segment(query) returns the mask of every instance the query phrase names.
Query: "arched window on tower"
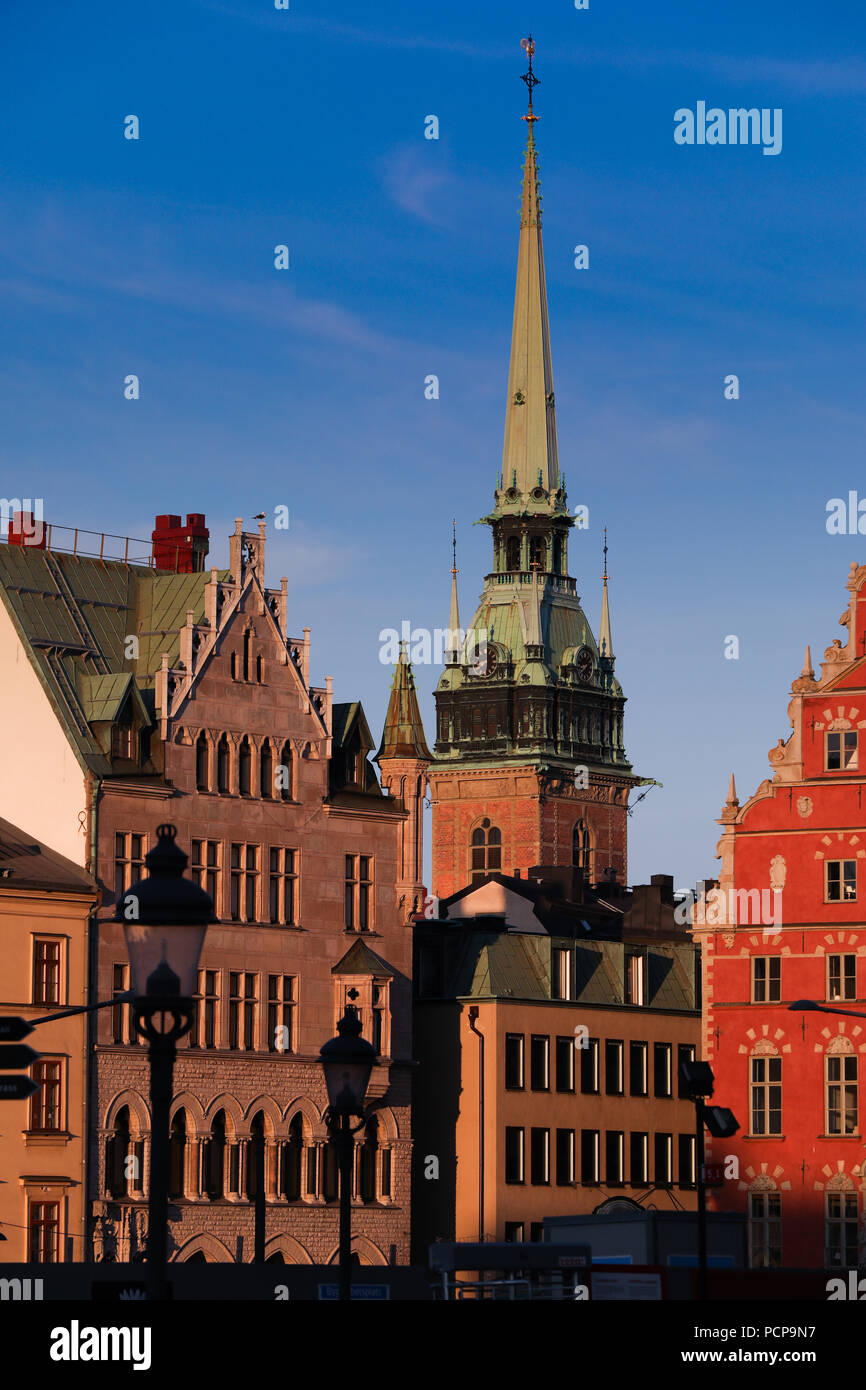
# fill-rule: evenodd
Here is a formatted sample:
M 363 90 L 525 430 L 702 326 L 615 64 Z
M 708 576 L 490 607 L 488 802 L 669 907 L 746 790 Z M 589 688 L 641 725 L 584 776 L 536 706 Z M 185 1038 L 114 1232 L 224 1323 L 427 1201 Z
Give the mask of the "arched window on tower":
M 249 796 L 251 788 L 251 768 L 252 756 L 249 738 L 245 735 L 241 743 L 239 751 L 238 770 L 239 792 L 241 796 Z
M 196 741 L 196 786 L 198 791 L 207 791 L 209 787 L 209 752 L 207 735 L 203 730 Z
M 297 1202 L 301 1200 L 304 1150 L 303 1116 L 298 1112 L 289 1123 L 288 1140 L 281 1145 L 281 1166 L 280 1170 L 279 1195 L 289 1202 Z
M 244 681 L 250 681 L 252 668 L 252 632 L 249 628 L 244 632 L 243 645 L 243 677 Z
M 541 571 L 547 570 L 547 546 L 543 537 L 531 537 L 530 544 L 530 569 Z
M 556 535 L 553 544 L 553 569 L 556 574 L 562 574 L 563 570 L 563 541 L 561 535 Z
M 573 828 L 572 847 L 572 862 L 573 866 L 581 869 L 588 881 L 591 877 L 591 839 L 589 829 L 584 820 L 579 820 Z
M 227 737 L 224 733 L 219 740 L 217 751 L 217 791 L 221 794 L 227 794 L 229 790 L 229 750 Z
M 274 774 L 273 763 L 273 751 L 269 740 L 265 740 L 262 746 L 260 754 L 260 767 L 259 790 L 260 796 L 265 799 L 271 799 L 273 795 Z
M 498 827 L 491 825 L 490 820 L 485 818 L 472 832 L 470 846 L 471 868 L 471 882 L 480 882 L 487 874 L 500 871 L 502 860 L 502 841 L 501 832 Z
M 227 1146 L 225 1112 L 221 1110 L 215 1115 L 211 1125 L 210 1135 L 203 1146 L 203 1176 L 202 1180 L 203 1190 L 210 1200 L 221 1200 L 224 1196 L 226 1150 Z
M 131 1151 L 130 1117 L 128 1107 L 123 1107 L 116 1115 L 113 1131 L 108 1137 L 106 1144 L 105 1185 L 108 1194 L 113 1197 L 125 1197 L 129 1190 L 126 1159 Z
M 520 547 L 520 539 L 516 536 L 511 536 L 507 539 L 506 546 L 506 570 L 512 572 L 520 571 L 521 566 Z
M 178 1109 L 171 1123 L 169 1157 L 169 1186 L 168 1193 L 169 1199 L 182 1198 L 185 1194 L 185 1165 L 187 1134 L 185 1112 Z

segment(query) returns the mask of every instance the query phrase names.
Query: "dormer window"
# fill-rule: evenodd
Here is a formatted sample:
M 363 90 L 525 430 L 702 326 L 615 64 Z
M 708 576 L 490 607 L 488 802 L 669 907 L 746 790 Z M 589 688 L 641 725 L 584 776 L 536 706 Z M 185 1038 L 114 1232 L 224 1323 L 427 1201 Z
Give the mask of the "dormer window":
M 856 770 L 858 766 L 858 735 L 856 731 L 828 732 L 826 736 L 826 747 L 825 770 Z
M 112 728 L 112 748 L 111 755 L 113 759 L 132 760 L 134 743 L 132 725 L 121 725 L 115 724 Z

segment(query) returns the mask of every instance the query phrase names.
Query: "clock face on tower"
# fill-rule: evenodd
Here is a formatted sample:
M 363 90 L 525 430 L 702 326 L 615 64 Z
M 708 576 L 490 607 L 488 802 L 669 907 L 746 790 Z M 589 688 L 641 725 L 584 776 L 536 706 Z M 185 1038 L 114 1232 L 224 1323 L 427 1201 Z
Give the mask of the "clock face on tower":
M 576 661 L 576 668 L 578 676 L 582 681 L 588 681 L 592 675 L 594 664 L 592 653 L 588 648 L 582 647 L 578 653 Z
M 494 674 L 497 668 L 498 662 L 496 650 L 492 647 L 488 649 L 485 667 L 484 668 L 484 674 L 490 676 Z

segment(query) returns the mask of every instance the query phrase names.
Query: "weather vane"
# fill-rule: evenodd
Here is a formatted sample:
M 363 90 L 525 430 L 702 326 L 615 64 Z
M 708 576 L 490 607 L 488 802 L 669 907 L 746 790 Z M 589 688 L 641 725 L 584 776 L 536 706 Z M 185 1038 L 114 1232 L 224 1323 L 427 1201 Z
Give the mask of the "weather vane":
M 532 95 L 534 86 L 538 85 L 540 80 L 535 77 L 532 66 L 532 60 L 535 50 L 535 44 L 531 35 L 521 40 L 521 45 L 528 58 L 528 72 L 521 75 L 521 79 L 527 84 L 529 103 L 528 113 L 521 118 L 531 123 L 538 119 L 533 113 Z

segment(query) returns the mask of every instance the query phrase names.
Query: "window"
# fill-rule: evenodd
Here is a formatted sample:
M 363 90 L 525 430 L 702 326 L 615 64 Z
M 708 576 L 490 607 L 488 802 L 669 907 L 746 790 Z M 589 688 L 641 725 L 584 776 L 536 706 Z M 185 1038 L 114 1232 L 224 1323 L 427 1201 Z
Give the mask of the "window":
M 380 1119 L 374 1115 L 368 1121 L 365 1127 L 363 1140 L 356 1150 L 358 1157 L 358 1189 L 362 1202 L 369 1204 L 377 1202 L 379 1195 L 377 1187 L 377 1171 L 380 1161 Z
M 49 1060 L 43 1058 L 32 1065 L 32 1079 L 40 1086 L 40 1090 L 33 1094 L 30 1101 L 30 1130 L 38 1132 L 59 1132 L 63 1131 L 62 1098 L 61 1094 L 62 1062 L 58 1059 Z
M 828 1135 L 857 1134 L 858 1116 L 858 1058 L 855 1054 L 836 1055 L 826 1056 L 826 1131 Z
M 268 1046 L 270 1051 L 281 1052 L 294 1052 L 296 1048 L 295 1025 L 296 991 L 296 978 L 289 975 L 268 974 Z
M 372 890 L 372 858 L 364 855 L 345 855 L 345 913 L 346 929 L 351 931 L 358 930 L 364 932 L 370 930 L 371 924 Z
M 504 1238 L 506 1243 L 523 1243 L 524 1239 L 524 1223 L 520 1222 L 509 1221 L 504 1223 Z
M 679 1134 L 678 1139 L 678 1161 L 679 1187 L 685 1189 L 693 1189 L 696 1185 L 696 1143 L 695 1136 L 691 1134 Z
M 545 1185 L 549 1183 L 549 1160 L 550 1130 L 546 1128 L 540 1128 L 532 1127 L 531 1132 L 531 1182 L 535 1185 Z
M 237 653 L 233 651 L 230 656 L 230 671 L 232 680 L 237 680 L 238 676 L 238 662 Z
M 682 1078 L 680 1068 L 684 1062 L 690 1062 L 695 1060 L 695 1046 L 687 1044 L 679 1044 L 677 1048 L 678 1070 L 678 1098 L 688 1098 L 688 1090 Z
M 630 1180 L 632 1186 L 649 1186 L 648 1149 L 648 1134 L 644 1132 L 632 1132 L 630 1136 Z
M 575 1179 L 575 1131 L 571 1129 L 558 1129 L 556 1131 L 556 1182 L 558 1186 L 574 1184 Z
M 209 791 L 209 747 L 207 735 L 203 730 L 199 735 L 196 744 L 196 787 L 198 791 Z
M 130 1031 L 131 1025 L 129 1004 L 115 1003 L 111 1011 L 111 1034 L 112 1042 L 116 1044 L 126 1044 L 133 1040 Z M 129 964 L 113 964 L 112 969 L 112 998 L 129 991 Z
M 567 949 L 553 948 L 551 954 L 551 995 L 552 999 L 569 1000 L 573 998 L 572 982 L 573 974 L 573 952 Z
M 304 1146 L 304 1123 L 302 1114 L 296 1113 L 288 1125 L 288 1141 L 280 1145 L 278 1188 L 278 1195 L 288 1201 L 293 1202 L 301 1201 L 302 1189 Z
M 591 844 L 589 828 L 584 821 L 580 820 L 574 825 L 572 839 L 572 864 L 583 872 L 584 876 L 589 878 L 591 863 Z
M 181 1109 L 176 1113 L 171 1122 L 169 1144 L 169 1183 L 168 1194 L 170 1200 L 181 1198 L 185 1195 L 185 1168 L 187 1137 L 185 1112 Z
M 296 850 L 279 847 L 271 847 L 269 853 L 269 911 L 271 924 L 296 925 L 297 891 L 297 854 Z
M 250 681 L 252 665 L 251 659 L 252 649 L 252 632 L 249 628 L 244 632 L 243 639 L 243 680 L 246 682 Z
M 388 1050 L 385 1043 L 386 1031 L 387 1007 L 387 986 L 373 984 L 372 989 L 372 1030 L 371 1043 L 377 1056 Z
M 248 737 L 245 735 L 241 741 L 238 758 L 238 779 L 239 795 L 244 796 L 250 796 L 251 790 L 252 751 Z
M 856 954 L 834 955 L 827 956 L 827 1001 L 850 1000 L 856 999 Z
M 826 1237 L 825 1264 L 832 1268 L 850 1268 L 858 1266 L 858 1198 L 855 1191 L 827 1192 L 826 1197 Z
M 556 1091 L 561 1092 L 573 1092 L 575 1087 L 574 1047 L 574 1038 L 570 1036 L 557 1036 L 556 1041 Z
M 629 1045 L 629 1087 L 631 1096 L 648 1096 L 648 1043 L 644 1041 L 631 1041 Z
M 62 1003 L 61 994 L 61 940 L 36 937 L 34 941 L 34 964 L 32 1001 L 34 1005 L 58 1005 Z
M 748 1214 L 749 1262 L 751 1268 L 777 1268 L 781 1266 L 781 1195 L 778 1191 L 750 1192 Z
M 586 1039 L 587 1046 L 580 1049 L 581 1065 L 581 1093 L 586 1094 L 599 1094 L 599 1040 L 595 1038 Z
M 781 997 L 781 959 L 778 955 L 771 957 L 752 957 L 752 1002 L 778 1002 Z
M 654 1163 L 655 1185 L 660 1186 L 670 1186 L 673 1180 L 672 1163 L 672 1134 L 656 1133 L 654 1137 Z
M 259 795 L 265 799 L 272 799 L 274 792 L 274 769 L 273 750 L 269 740 L 265 740 L 260 751 Z
M 134 730 L 131 723 L 116 723 L 112 725 L 111 734 L 111 759 L 128 760 L 133 760 Z
M 782 1059 L 777 1056 L 751 1057 L 751 1084 L 750 1088 L 751 1130 L 752 1135 L 772 1135 L 781 1134 L 782 1074 Z
M 29 1208 L 29 1260 L 34 1263 L 55 1263 L 59 1261 L 60 1204 L 56 1201 L 32 1201 Z
M 116 833 L 115 838 L 115 895 L 119 898 L 123 893 L 143 876 L 144 872 L 145 837 L 139 834 L 129 833 Z
M 531 1089 L 535 1091 L 545 1091 L 549 1089 L 549 1037 L 545 1035 L 532 1035 L 531 1040 Z
M 485 819 L 472 831 L 470 848 L 471 854 L 471 882 L 481 881 L 487 874 L 501 870 L 502 842 L 501 831 L 496 826 L 492 826 L 489 819 Z
M 654 1043 L 653 1053 L 654 1061 L 654 1093 L 656 1097 L 667 1098 L 672 1096 L 672 1048 L 670 1044 L 664 1043 Z
M 225 1113 L 222 1109 L 213 1118 L 210 1135 L 202 1146 L 202 1190 L 210 1200 L 221 1200 L 225 1197 L 226 1159 L 228 1146 Z
M 213 1048 L 217 1046 L 217 1022 L 218 972 L 213 970 L 199 970 L 198 975 L 198 991 L 195 997 L 195 1008 L 193 1016 L 193 1025 L 190 1037 L 190 1046 L 197 1047 Z
M 509 1127 L 505 1130 L 505 1183 L 519 1184 L 524 1182 L 524 1152 L 525 1132 L 522 1127 Z
M 596 1130 L 581 1130 L 581 1182 L 590 1185 L 598 1185 L 600 1178 L 600 1132 Z
M 605 1138 L 605 1180 L 608 1185 L 621 1185 L 624 1180 L 624 1133 L 619 1131 L 607 1131 Z
M 264 677 L 264 662 L 262 654 L 258 654 L 256 657 L 256 682 L 262 685 Z
M 253 922 L 257 920 L 257 897 L 259 862 L 259 847 L 255 845 L 232 843 L 231 848 L 231 875 L 230 914 L 233 921 Z
M 605 1093 L 609 1095 L 622 1095 L 624 1090 L 623 1079 L 623 1042 L 614 1040 L 606 1040 L 605 1045 Z
M 524 1089 L 524 1036 L 520 1034 L 506 1034 L 505 1043 L 505 1089 L 516 1090 Z
M 230 770 L 229 747 L 226 734 L 222 734 L 217 747 L 217 792 L 224 795 L 229 793 Z
M 191 876 L 194 882 L 210 896 L 214 904 L 214 910 L 218 913 L 220 905 L 221 876 L 220 861 L 220 845 L 218 841 L 192 839 L 191 844 Z
M 646 1002 L 646 953 L 642 951 L 625 952 L 624 963 L 624 995 L 626 1005 L 643 1006 Z
M 856 860 L 825 861 L 825 901 L 829 902 L 844 901 L 855 901 L 857 896 L 857 887 Z
M 825 764 L 826 770 L 856 770 L 858 766 L 858 735 L 856 731 L 828 732 L 826 736 L 826 757 Z
M 283 745 L 280 756 L 280 761 L 277 771 L 277 786 L 280 792 L 280 796 L 283 801 L 290 801 L 292 797 L 293 763 L 291 743 L 287 740 Z
M 245 972 L 230 972 L 229 1029 L 229 1045 L 230 1049 L 254 1050 L 256 1045 L 257 995 L 255 973 Z

